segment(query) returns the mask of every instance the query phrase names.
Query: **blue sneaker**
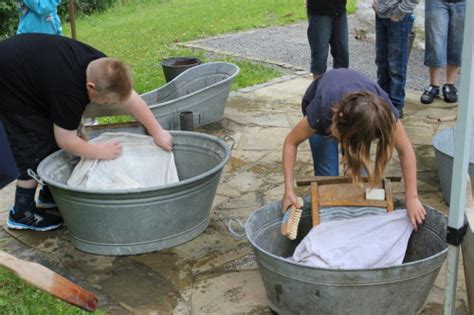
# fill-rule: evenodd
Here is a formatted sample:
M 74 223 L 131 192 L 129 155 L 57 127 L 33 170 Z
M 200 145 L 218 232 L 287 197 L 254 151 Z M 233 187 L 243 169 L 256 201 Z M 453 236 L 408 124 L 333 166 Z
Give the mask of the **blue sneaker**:
M 7 226 L 11 229 L 29 230 L 40 231 L 46 231 L 55 229 L 60 227 L 63 223 L 62 217 L 42 211 L 39 211 L 33 202 L 23 213 L 16 213 L 14 208 L 10 210 L 9 216 L 7 222 Z
M 36 200 L 36 205 L 38 208 L 49 209 L 53 208 L 57 208 L 56 202 L 55 201 L 52 195 L 47 186 L 43 186 L 40 190 L 38 196 Z

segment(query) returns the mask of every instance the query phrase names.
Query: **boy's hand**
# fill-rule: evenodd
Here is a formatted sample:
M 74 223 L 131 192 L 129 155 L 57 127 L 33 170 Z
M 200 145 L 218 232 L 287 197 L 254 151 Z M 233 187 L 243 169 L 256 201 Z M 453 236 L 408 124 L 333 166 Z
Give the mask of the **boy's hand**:
M 112 160 L 118 158 L 122 153 L 122 148 L 123 146 L 119 141 L 113 140 L 102 144 L 98 144 L 99 147 L 98 158 L 104 160 Z
M 411 198 L 408 198 L 405 200 L 407 211 L 408 216 L 411 224 L 416 232 L 417 229 L 417 225 L 422 223 L 424 220 L 426 215 L 426 211 L 422 204 L 418 198 L 419 197 L 415 197 Z
M 156 144 L 163 148 L 163 149 L 167 151 L 171 151 L 172 149 L 172 138 L 171 134 L 167 131 L 163 129 L 158 133 L 158 134 L 153 137 Z

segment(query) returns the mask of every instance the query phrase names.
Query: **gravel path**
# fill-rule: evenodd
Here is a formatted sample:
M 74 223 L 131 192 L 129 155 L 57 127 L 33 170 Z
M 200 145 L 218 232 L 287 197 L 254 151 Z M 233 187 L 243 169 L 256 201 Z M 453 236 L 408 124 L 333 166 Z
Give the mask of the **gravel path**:
M 301 23 L 236 33 L 214 38 L 205 39 L 193 42 L 189 45 L 201 48 L 231 54 L 235 54 L 245 58 L 251 58 L 273 63 L 278 64 L 289 64 L 304 71 L 309 69 L 310 56 L 309 47 L 306 36 L 306 32 L 307 22 L 301 22 Z M 375 45 L 374 41 L 369 39 L 362 41 L 355 39 L 353 30 L 355 22 L 350 15 L 349 22 L 351 32 L 350 37 L 350 67 L 363 72 L 373 79 L 376 79 L 375 52 Z M 422 91 L 425 84 L 427 84 L 428 76 L 427 70 L 423 64 L 423 59 L 424 51 L 419 49 L 413 49 L 410 57 L 409 66 L 409 72 L 407 84 L 407 89 Z M 332 66 L 331 56 L 328 61 L 328 69 Z

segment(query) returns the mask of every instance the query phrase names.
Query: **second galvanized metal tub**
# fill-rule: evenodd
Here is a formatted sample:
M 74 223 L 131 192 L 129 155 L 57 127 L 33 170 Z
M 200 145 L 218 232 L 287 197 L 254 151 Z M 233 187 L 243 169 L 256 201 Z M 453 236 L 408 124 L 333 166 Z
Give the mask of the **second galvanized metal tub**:
M 72 243 L 78 248 L 87 252 L 106 255 L 125 255 L 145 253 L 175 246 L 192 239 L 205 230 L 210 221 L 210 211 L 222 170 L 230 156 L 230 149 L 223 141 L 213 136 L 192 132 L 172 131 L 173 140 L 173 149 L 180 182 L 170 185 L 140 189 L 109 191 L 91 191 L 73 188 L 65 184 L 79 159 L 63 151 L 59 151 L 47 157 L 38 167 L 38 174 L 50 188 L 72 237 Z
M 313 268 L 291 262 L 284 258 L 291 256 L 296 246 L 311 228 L 310 206 L 306 199 L 298 234 L 301 236 L 293 242 L 280 234 L 281 219 L 281 202 L 275 202 L 257 210 L 249 217 L 245 225 L 246 235 L 252 246 L 267 295 L 267 303 L 276 313 L 284 314 L 414 314 L 420 311 L 434 282 L 447 253 L 446 234 L 447 224 L 445 216 L 430 207 L 426 207 L 428 214 L 424 223 L 410 239 L 404 264 L 388 268 L 351 270 L 340 270 Z M 321 222 L 365 215 L 371 215 L 382 210 L 371 208 L 364 209 L 361 213 L 358 208 L 330 208 L 321 210 Z
M 236 65 L 224 62 L 212 62 L 192 67 L 185 71 L 165 85 L 157 89 L 141 95 L 145 102 L 147 103 L 157 119 L 165 129 L 180 130 L 180 113 L 184 111 L 189 111 L 193 113 L 193 126 L 196 128 L 217 121 L 224 119 L 225 104 L 230 92 L 231 86 L 233 81 L 238 74 L 240 70 Z
M 435 134 L 432 140 L 432 143 L 435 150 L 435 154 L 438 170 L 439 179 L 444 201 L 449 205 L 451 192 L 452 170 L 453 169 L 455 136 L 455 128 L 447 128 Z M 472 191 L 474 191 L 474 128 L 471 134 L 469 166 L 468 172 L 471 179 Z

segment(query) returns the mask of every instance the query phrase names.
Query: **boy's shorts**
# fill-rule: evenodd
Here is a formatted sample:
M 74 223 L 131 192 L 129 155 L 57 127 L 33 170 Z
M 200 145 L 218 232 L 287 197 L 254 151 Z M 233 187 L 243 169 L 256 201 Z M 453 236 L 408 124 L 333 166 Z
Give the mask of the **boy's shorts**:
M 426 1 L 425 8 L 425 34 L 426 42 L 424 64 L 429 67 L 438 68 L 442 68 L 448 65 L 459 67 L 461 66 L 461 58 L 464 32 L 465 8 L 466 4 L 465 0 L 432 0 Z
M 3 123 L 17 167 L 20 173 L 18 179 L 23 180 L 28 180 L 32 178 L 26 173 L 29 168 L 35 171 L 40 162 L 47 156 L 59 149 L 54 138 L 53 123 L 47 118 L 40 116 L 28 116 L 6 113 L 1 113 L 0 119 Z

